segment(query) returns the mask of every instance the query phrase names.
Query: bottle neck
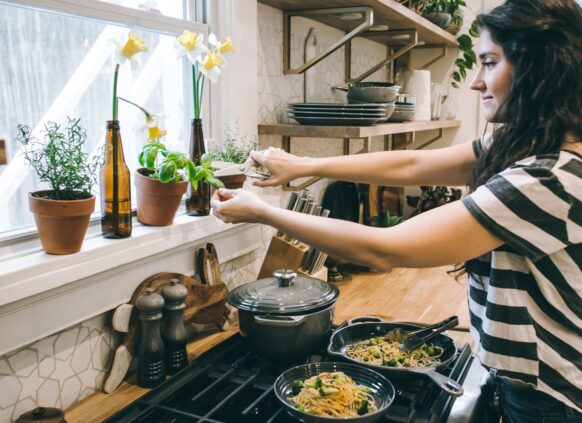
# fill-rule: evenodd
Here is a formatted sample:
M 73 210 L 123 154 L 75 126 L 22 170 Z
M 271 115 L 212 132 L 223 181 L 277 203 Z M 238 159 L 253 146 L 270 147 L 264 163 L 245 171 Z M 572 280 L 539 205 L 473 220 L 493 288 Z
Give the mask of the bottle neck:
M 114 158 L 114 153 L 120 163 L 124 163 L 124 156 L 122 143 L 121 139 L 119 121 L 107 121 L 106 152 L 106 157 Z

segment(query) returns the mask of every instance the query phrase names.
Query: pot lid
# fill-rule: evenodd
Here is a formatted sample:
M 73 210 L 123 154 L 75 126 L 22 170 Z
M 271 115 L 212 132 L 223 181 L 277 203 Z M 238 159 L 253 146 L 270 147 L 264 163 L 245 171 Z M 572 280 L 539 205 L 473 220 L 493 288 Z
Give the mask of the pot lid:
M 300 275 L 289 269 L 283 269 L 273 272 L 273 278 L 266 278 L 245 284 L 236 288 L 229 293 L 228 302 L 239 309 L 254 312 L 276 314 L 304 314 L 314 310 L 324 308 L 334 303 L 339 294 L 339 289 L 325 281 L 307 276 Z

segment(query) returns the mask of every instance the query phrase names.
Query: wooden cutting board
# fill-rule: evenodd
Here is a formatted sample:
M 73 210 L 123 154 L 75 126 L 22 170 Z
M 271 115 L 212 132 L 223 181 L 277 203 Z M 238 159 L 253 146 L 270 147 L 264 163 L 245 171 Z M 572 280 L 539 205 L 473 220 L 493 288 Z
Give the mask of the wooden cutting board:
M 105 392 L 110 393 L 114 391 L 123 380 L 131 363 L 132 359 L 136 356 L 139 337 L 139 314 L 137 309 L 134 305 L 139 297 L 145 294 L 147 288 L 154 288 L 156 292 L 160 293 L 162 288 L 170 283 L 170 279 L 176 279 L 187 288 L 188 294 L 185 301 L 184 320 L 185 324 L 191 323 L 202 324 L 213 324 L 218 328 L 224 328 L 227 321 L 228 310 L 226 304 L 228 290 L 224 282 L 217 282 L 216 277 L 211 285 L 202 283 L 196 279 L 179 273 L 163 272 L 154 275 L 148 278 L 137 287 L 127 305 L 119 306 L 131 313 L 123 341 L 116 349 L 111 371 L 106 380 L 103 387 Z

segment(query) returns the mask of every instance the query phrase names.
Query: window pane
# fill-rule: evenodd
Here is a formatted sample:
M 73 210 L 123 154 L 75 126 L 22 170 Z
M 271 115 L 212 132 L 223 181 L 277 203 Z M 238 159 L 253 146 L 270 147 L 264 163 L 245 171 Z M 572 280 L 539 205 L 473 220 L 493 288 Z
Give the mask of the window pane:
M 101 0 L 101 1 L 135 9 L 161 14 L 167 16 L 181 19 L 185 19 L 185 6 L 186 0 Z
M 22 123 L 39 130 L 46 121 L 65 122 L 65 116 L 78 117 L 87 132 L 89 149 L 94 152 L 104 140 L 106 123 L 111 117 L 114 62 L 112 58 L 113 40 L 126 37 L 127 29 L 90 20 L 0 4 L 0 55 L 3 59 L 3 70 L 0 75 L 0 138 L 8 142 L 8 166 L 0 166 L 0 232 L 34 225 L 33 218 L 28 210 L 27 193 L 44 187 L 17 155 L 20 146 L 15 143 L 17 124 Z M 185 150 L 189 132 L 191 101 L 189 93 L 190 81 L 187 63 L 177 60 L 173 44 L 174 37 L 141 30 L 134 31 L 148 44 L 149 51 L 139 56 L 143 65 L 133 72 L 129 63 L 122 65 L 119 72 L 118 94 L 143 106 L 152 113 L 164 115 L 163 126 L 168 132 L 165 141 L 169 148 Z M 120 101 L 119 118 L 126 161 L 132 172 L 137 168 L 137 153 L 146 140 L 143 112 Z M 100 189 L 95 186 L 96 195 Z M 97 200 L 97 214 L 100 206 Z

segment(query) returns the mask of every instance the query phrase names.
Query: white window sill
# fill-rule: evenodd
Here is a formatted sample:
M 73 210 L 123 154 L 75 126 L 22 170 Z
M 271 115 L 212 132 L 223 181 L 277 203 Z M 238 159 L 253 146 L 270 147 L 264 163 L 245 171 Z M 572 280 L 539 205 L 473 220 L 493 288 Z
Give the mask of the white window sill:
M 101 237 L 99 224 L 92 226 L 80 252 L 72 255 L 58 256 L 46 254 L 40 247 L 38 240 L 34 239 L 0 248 L 0 334 L 0 355 L 40 338 L 111 309 L 128 300 L 136 287 L 146 278 L 156 273 L 167 271 L 189 274 L 194 272 L 194 250 L 209 241 L 215 243 L 221 264 L 262 247 L 261 232 L 259 225 L 242 224 L 236 225 L 226 224 L 212 216 L 198 217 L 181 215 L 176 217 L 173 225 L 165 227 L 152 227 L 134 223 L 132 236 L 125 239 L 106 239 Z

